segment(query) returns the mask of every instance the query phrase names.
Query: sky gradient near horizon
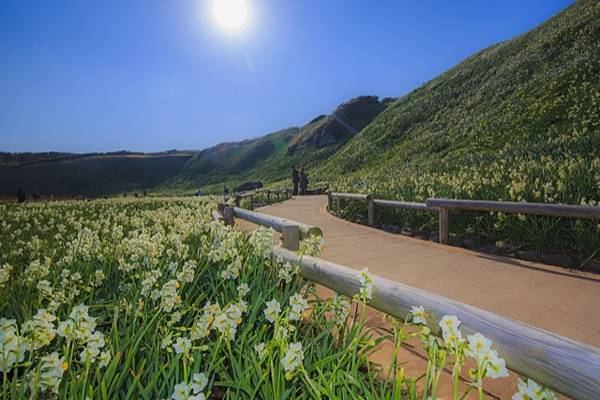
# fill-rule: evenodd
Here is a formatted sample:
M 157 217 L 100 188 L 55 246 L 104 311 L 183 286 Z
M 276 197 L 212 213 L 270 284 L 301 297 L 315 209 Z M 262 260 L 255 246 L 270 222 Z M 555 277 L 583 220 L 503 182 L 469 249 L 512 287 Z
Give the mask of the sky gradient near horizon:
M 291 126 L 301 126 L 317 115 L 331 112 L 339 104 L 358 95 L 401 96 L 481 49 L 528 31 L 569 5 L 571 0 L 436 1 L 284 0 L 249 0 L 250 15 L 248 24 L 238 32 L 225 32 L 216 25 L 210 9 L 211 0 L 114 0 L 92 1 L 68 0 L 4 0 L 0 6 L 0 151 L 57 151 L 80 152 L 130 150 L 135 151 L 159 151 L 173 149 L 202 149 L 221 142 L 251 138 Z

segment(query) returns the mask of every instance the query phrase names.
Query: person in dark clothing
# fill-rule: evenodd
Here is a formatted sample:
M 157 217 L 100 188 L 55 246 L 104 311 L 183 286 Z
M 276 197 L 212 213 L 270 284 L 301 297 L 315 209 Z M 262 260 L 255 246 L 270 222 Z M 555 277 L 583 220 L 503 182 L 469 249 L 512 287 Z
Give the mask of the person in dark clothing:
M 26 198 L 26 195 L 22 188 L 18 188 L 17 193 L 17 199 L 18 203 L 21 203 L 25 202 Z
M 228 189 L 225 185 L 223 191 L 224 196 L 227 196 L 229 193 Z
M 299 175 L 298 170 L 296 167 L 293 167 L 292 170 L 292 176 L 293 188 L 292 193 L 293 191 L 293 196 L 297 196 L 298 194 Z
M 301 195 L 307 195 L 308 178 L 303 168 L 302 167 L 299 171 L 299 179 L 300 191 Z

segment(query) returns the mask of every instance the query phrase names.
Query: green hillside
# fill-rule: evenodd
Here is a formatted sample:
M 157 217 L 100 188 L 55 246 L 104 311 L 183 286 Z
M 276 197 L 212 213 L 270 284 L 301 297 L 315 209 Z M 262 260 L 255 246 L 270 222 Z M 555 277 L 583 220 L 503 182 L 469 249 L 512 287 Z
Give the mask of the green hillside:
M 374 193 L 380 197 L 422 201 L 428 197 L 445 197 L 581 204 L 596 204 L 600 199 L 600 1 L 589 0 L 577 2 L 549 21 L 527 33 L 479 52 L 450 70 L 396 101 L 319 169 L 320 175 L 335 182 L 335 189 Z M 497 240 L 519 237 L 532 247 L 584 248 L 588 254 L 600 248 L 597 224 L 593 223 L 531 219 L 526 223 L 512 217 L 479 215 L 471 218 L 458 218 L 454 228 L 461 232 L 487 235 Z M 421 227 L 429 225 L 427 218 L 412 220 L 406 215 L 412 226 Z M 358 210 L 347 209 L 346 214 L 358 218 Z
M 340 105 L 336 109 L 331 115 L 323 115 L 313 119 L 310 123 L 303 127 L 290 144 L 288 153 L 291 154 L 303 146 L 311 146 L 319 149 L 333 145 L 338 146 L 344 144 L 358 132 L 368 125 L 374 118 L 387 108 L 395 99 L 384 99 L 381 101 L 375 96 L 360 96 Z
M 373 96 L 361 96 L 342 104 L 330 114 L 317 117 L 304 126 L 285 129 L 254 139 L 222 144 L 200 151 L 173 151 L 151 154 L 127 152 L 80 154 L 50 152 L 46 153 L 12 153 L 0 152 L 0 196 L 14 196 L 19 186 L 29 193 L 38 193 L 45 195 L 94 197 L 146 189 L 167 193 L 189 194 L 201 190 L 211 192 L 221 192 L 224 185 L 231 189 L 246 181 L 260 181 L 266 183 L 287 179 L 293 166 L 315 167 L 335 153 L 349 139 L 369 123 L 390 104 L 391 99 L 380 100 Z
M 255 139 L 231 143 L 224 143 L 200 152 L 185 164 L 181 173 L 161 188 L 167 191 L 188 191 L 194 188 L 201 188 L 210 192 L 221 192 L 224 185 L 231 189 L 245 181 L 258 181 L 269 183 L 289 179 L 292 166 L 303 166 L 313 170 L 337 151 L 351 138 L 366 126 L 391 103 L 391 99 L 380 100 L 374 96 L 360 96 L 340 105 L 329 115 L 318 116 L 302 127 L 289 128 Z
M 170 152 L 149 154 L 125 152 L 81 154 L 77 155 L 60 153 L 16 154 L 2 153 L 0 168 L 0 196 L 14 196 L 19 187 L 29 194 L 36 193 L 42 196 L 76 196 L 95 197 L 131 191 L 141 191 L 155 186 L 176 175 L 184 165 L 195 153 L 172 151 Z
M 399 162 L 413 164 L 417 161 L 420 167 L 433 171 L 453 170 L 456 161 L 464 165 L 488 165 L 491 159 L 520 159 L 531 156 L 564 155 L 564 151 L 571 153 L 592 153 L 600 132 L 600 111 L 598 94 L 600 65 L 600 2 L 591 0 L 578 2 L 551 20 L 524 35 L 481 51 L 450 70 L 398 100 L 327 164 L 327 169 L 334 168 L 334 174 L 386 169 Z M 433 157 L 436 162 L 423 163 Z

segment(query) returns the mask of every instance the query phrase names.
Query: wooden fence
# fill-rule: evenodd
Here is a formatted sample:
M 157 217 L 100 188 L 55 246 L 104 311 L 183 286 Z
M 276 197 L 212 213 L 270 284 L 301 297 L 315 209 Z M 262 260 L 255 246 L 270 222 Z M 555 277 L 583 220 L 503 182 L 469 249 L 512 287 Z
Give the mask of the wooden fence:
M 249 199 L 249 209 L 252 210 L 260 203 L 256 200 L 262 198 L 265 202 L 261 202 L 260 205 L 266 205 L 287 200 L 292 198 L 292 190 L 288 188 L 284 188 L 282 189 L 260 189 L 242 193 L 239 193 L 234 196 L 234 202 L 236 207 L 240 207 L 242 199 Z M 322 194 L 326 193 L 328 189 L 328 185 L 319 185 L 308 190 L 308 194 Z
M 242 199 L 249 199 L 249 206 L 250 210 L 254 209 L 256 205 L 256 199 L 259 197 L 264 197 L 266 201 L 266 204 L 271 204 L 275 202 L 282 201 L 290 199 L 292 195 L 292 191 L 289 189 L 280 189 L 276 190 L 268 189 L 263 189 L 242 193 L 236 194 L 234 198 L 234 202 L 236 207 L 240 207 Z
M 222 216 L 223 220 L 227 225 L 233 225 L 235 217 L 260 225 L 272 228 L 276 231 L 282 233 L 283 241 L 285 247 L 291 250 L 298 250 L 299 246 L 299 241 L 306 238 L 311 235 L 322 236 L 322 232 L 320 228 L 295 221 L 265 214 L 237 207 L 231 207 L 224 204 L 219 206 Z M 218 212 L 213 214 L 213 219 L 217 219 L 221 216 Z
M 438 322 L 445 315 L 454 315 L 461 319 L 463 332 L 469 334 L 479 332 L 494 341 L 496 347 L 510 369 L 528 377 L 574 399 L 587 400 L 597 399 L 600 392 L 600 349 L 513 320 L 409 286 L 373 275 L 373 294 L 369 305 L 383 312 L 403 320 L 410 312 L 412 305 L 423 305 L 431 315 L 429 324 L 435 334 L 439 334 Z M 359 272 L 351 268 L 317 258 L 305 256 L 301 257 L 294 252 L 298 246 L 285 241 L 285 230 L 283 247 L 273 246 L 273 255 L 291 263 L 299 264 L 301 273 L 304 278 L 349 296 L 359 293 L 361 286 Z M 239 218 L 269 226 L 278 231 L 284 226 L 280 218 L 243 210 L 244 212 L 224 206 L 224 211 Z M 348 198 L 364 200 L 356 195 Z M 217 213 L 212 216 L 217 219 L 222 217 Z M 288 225 L 294 221 L 285 220 Z
M 339 207 L 343 207 L 343 201 L 347 199 L 367 202 L 368 212 L 368 225 L 374 225 L 375 219 L 375 206 L 424 211 L 437 212 L 439 216 L 439 243 L 448 244 L 449 238 L 450 212 L 458 210 L 528 214 L 558 217 L 593 219 L 600 219 L 600 207 L 541 203 L 470 200 L 431 198 L 422 203 L 375 199 L 369 194 L 359 194 L 330 192 L 328 196 L 328 207 L 330 211 L 334 200 Z

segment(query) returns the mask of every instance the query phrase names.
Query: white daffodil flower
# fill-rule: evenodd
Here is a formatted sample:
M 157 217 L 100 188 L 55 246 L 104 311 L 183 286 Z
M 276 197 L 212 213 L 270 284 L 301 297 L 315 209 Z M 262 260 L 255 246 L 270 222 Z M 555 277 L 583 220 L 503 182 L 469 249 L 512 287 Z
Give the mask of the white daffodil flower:
M 191 347 L 191 340 L 187 338 L 182 337 L 178 337 L 173 345 L 173 347 L 174 351 L 178 354 L 186 354 L 190 351 Z
M 266 307 L 267 306 L 264 310 L 265 317 L 268 321 L 272 323 L 274 322 L 281 311 L 281 306 L 279 302 L 275 299 L 273 299 L 266 303 Z
M 412 306 L 411 309 L 412 318 L 412 322 L 415 324 L 427 325 L 426 315 L 425 314 L 425 310 L 423 306 Z
M 479 363 L 484 362 L 485 358 L 491 349 L 492 341 L 488 339 L 480 333 L 476 333 L 467 337 L 468 342 L 468 346 L 466 352 L 467 355 L 475 359 Z

